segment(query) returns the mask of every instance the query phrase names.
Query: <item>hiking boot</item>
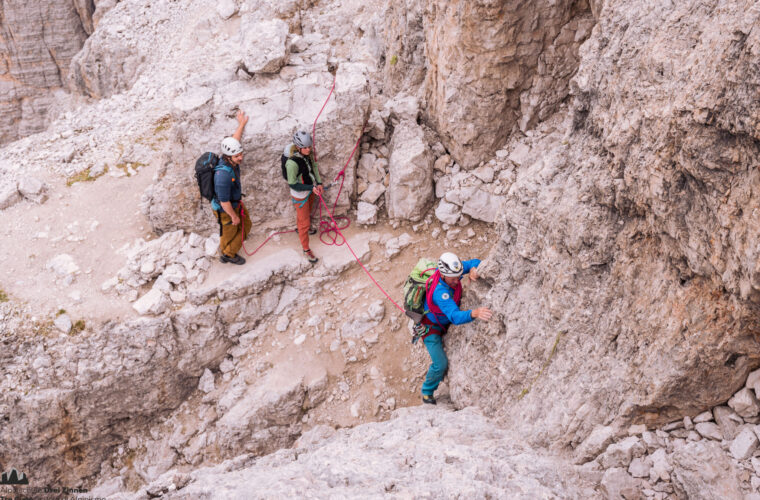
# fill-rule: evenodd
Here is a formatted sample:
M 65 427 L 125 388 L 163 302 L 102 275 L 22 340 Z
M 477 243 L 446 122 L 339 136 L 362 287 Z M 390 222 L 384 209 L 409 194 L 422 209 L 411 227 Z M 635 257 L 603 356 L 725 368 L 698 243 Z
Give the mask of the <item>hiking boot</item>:
M 313 264 L 317 262 L 319 260 L 318 259 L 311 250 L 304 250 L 304 254 L 307 258 L 309 262 Z
M 423 403 L 429 404 L 436 405 L 436 399 L 431 395 L 422 395 L 422 399 Z
M 230 263 L 238 265 L 242 265 L 245 263 L 245 259 L 239 255 L 235 255 L 234 257 L 230 257 L 224 254 L 223 253 L 220 257 L 220 261 L 223 263 Z
M 308 234 L 311 235 L 315 235 L 317 233 L 317 229 L 315 228 L 311 228 L 308 230 Z

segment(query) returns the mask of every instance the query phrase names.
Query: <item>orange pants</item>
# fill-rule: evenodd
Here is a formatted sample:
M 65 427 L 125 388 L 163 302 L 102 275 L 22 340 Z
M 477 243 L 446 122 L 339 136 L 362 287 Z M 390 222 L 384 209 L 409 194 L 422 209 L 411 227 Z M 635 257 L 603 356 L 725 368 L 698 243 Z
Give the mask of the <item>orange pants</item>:
M 231 217 L 221 209 L 220 214 L 220 218 L 222 226 L 222 233 L 220 239 L 220 251 L 228 257 L 234 257 L 238 252 L 242 245 L 242 239 L 247 237 L 251 229 L 252 225 L 247 209 L 245 212 L 245 217 L 241 220 L 241 224 L 233 225 Z M 243 236 L 241 239 L 241 229 L 243 232 Z M 239 215 L 239 207 L 238 212 Z
M 293 199 L 293 202 L 296 210 L 297 228 L 301 245 L 304 250 L 310 250 L 308 233 L 311 224 L 310 222 L 311 212 L 315 196 L 311 192 L 306 201 Z

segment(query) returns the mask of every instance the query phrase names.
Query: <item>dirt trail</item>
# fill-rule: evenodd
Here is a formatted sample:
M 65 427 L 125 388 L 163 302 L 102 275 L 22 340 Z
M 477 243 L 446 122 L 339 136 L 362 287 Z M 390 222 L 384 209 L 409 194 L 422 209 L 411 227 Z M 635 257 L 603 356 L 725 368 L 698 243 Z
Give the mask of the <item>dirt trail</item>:
M 151 182 L 156 166 L 147 166 L 140 168 L 134 176 L 115 178 L 107 173 L 93 181 L 76 183 L 69 187 L 64 178 L 50 174 L 43 179 L 49 186 L 49 198 L 42 206 L 25 201 L 3 211 L 2 238 L 0 242 L 0 288 L 13 298 L 30 304 L 39 319 L 64 308 L 73 319 L 83 319 L 96 322 L 122 318 L 133 313 L 131 303 L 102 293 L 100 289 L 102 283 L 115 275 L 125 263 L 125 257 L 116 250 L 138 238 L 153 239 L 149 224 L 139 210 L 140 196 Z M 80 271 L 71 285 L 58 282 L 52 270 L 46 269 L 46 263 L 55 256 L 64 253 L 72 256 Z

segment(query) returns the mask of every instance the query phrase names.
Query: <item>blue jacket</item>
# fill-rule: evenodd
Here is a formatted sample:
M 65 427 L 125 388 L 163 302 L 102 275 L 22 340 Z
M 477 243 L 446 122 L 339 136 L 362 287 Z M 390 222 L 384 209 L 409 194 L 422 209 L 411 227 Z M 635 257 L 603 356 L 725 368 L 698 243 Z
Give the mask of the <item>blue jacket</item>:
M 442 276 L 433 292 L 433 301 L 440 309 L 444 315 L 436 317 L 432 312 L 427 313 L 426 317 L 434 324 L 439 324 L 443 326 L 450 324 L 463 324 L 473 321 L 471 310 L 462 311 L 454 300 L 454 290 L 446 284 Z M 478 267 L 480 263 L 480 259 L 470 259 L 462 262 L 463 266 L 463 273 L 460 279 L 470 272 L 471 269 Z M 426 298 L 426 309 L 429 310 L 429 306 Z
M 214 178 L 214 184 L 216 197 L 212 201 L 212 209 L 216 211 L 222 210 L 220 202 L 232 202 L 233 209 L 237 209 L 242 196 L 242 187 L 240 179 L 240 167 L 229 165 L 222 157 L 215 169 Z

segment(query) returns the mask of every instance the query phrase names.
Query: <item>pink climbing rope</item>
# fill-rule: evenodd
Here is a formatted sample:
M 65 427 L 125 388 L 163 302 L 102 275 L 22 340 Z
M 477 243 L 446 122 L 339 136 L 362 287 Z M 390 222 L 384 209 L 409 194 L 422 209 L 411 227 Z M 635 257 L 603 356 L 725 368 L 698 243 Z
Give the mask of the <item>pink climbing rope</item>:
M 329 100 L 333 93 L 336 84 L 337 74 L 334 78 L 331 89 L 322 107 L 317 115 L 313 124 L 312 132 L 313 152 L 315 161 L 317 161 L 316 138 L 316 125 L 319 118 L 321 114 L 325 108 Z
M 319 216 L 320 224 L 320 241 L 326 245 L 331 245 L 340 246 L 345 243 L 345 239 L 339 231 L 345 229 L 350 225 L 350 220 L 345 216 L 341 216 L 334 218 L 331 216 L 329 220 L 323 217 L 321 203 L 319 207 L 320 212 Z M 340 177 L 341 181 L 340 186 L 333 205 L 333 211 L 335 210 L 345 181 L 345 171 L 359 146 L 366 127 L 366 121 L 358 139 L 349 157 L 341 171 L 336 176 L 331 185 L 335 183 Z M 326 234 L 332 241 L 325 241 L 324 238 Z M 338 236 L 343 238 L 342 242 L 338 243 Z M 336 221 L 341 221 L 340 224 Z
M 254 251 L 249 253 L 245 247 L 244 242 L 244 231 L 241 231 L 241 246 L 246 255 L 250 257 L 255 254 L 272 238 L 277 235 L 297 232 L 297 229 L 281 231 L 271 233 Z M 322 107 L 317 115 L 313 124 L 312 134 L 313 140 L 315 161 L 317 160 L 316 145 L 316 136 L 315 131 L 317 122 L 321 114 L 325 108 L 334 90 L 336 82 L 336 76 L 334 76 L 332 86 L 328 95 Z M 244 224 L 244 209 L 242 201 L 240 204 L 241 224 Z M 345 169 L 345 165 L 344 168 L 339 175 L 342 175 Z M 347 224 L 340 228 L 343 229 L 349 225 Z M 322 234 L 320 234 L 320 240 L 322 240 Z M 320 222 L 320 228 L 323 226 Z M 321 218 L 321 210 L 320 212 L 320 220 Z
M 363 264 L 350 245 L 344 236 L 337 227 L 337 224 L 334 219 L 333 216 L 323 198 L 319 196 L 321 204 L 324 207 L 333 223 L 335 230 L 343 239 L 346 245 L 360 266 L 373 282 L 381 291 L 401 312 L 405 311 L 383 288 L 374 278 Z
M 356 254 L 341 231 L 347 228 L 350 224 L 348 217 L 340 216 L 336 219 L 324 199 L 322 195 L 317 195 L 320 202 L 319 208 L 320 212 L 320 240 L 323 244 L 339 246 L 346 244 L 351 253 L 361 267 L 371 280 L 394 306 L 402 312 L 406 312 L 383 288 L 375 279 Z M 360 144 L 366 126 L 365 122 L 354 147 L 348 159 L 341 170 L 330 185 L 334 184 L 341 178 L 340 186 L 333 205 L 333 212 L 337 205 L 345 180 L 345 172 Z M 297 232 L 297 229 L 271 233 L 251 254 L 245 249 L 244 240 L 245 208 L 241 201 L 240 206 L 241 223 L 242 227 L 241 234 L 242 250 L 250 257 L 257 252 L 272 238 L 277 235 Z M 336 80 L 335 76 L 330 91 L 314 122 L 312 130 L 314 160 L 317 161 L 316 140 L 316 124 L 334 91 Z M 322 212 L 323 206 L 329 217 L 329 220 L 323 217 Z M 324 241 L 325 235 L 333 241 Z M 343 240 L 338 244 L 338 236 Z

